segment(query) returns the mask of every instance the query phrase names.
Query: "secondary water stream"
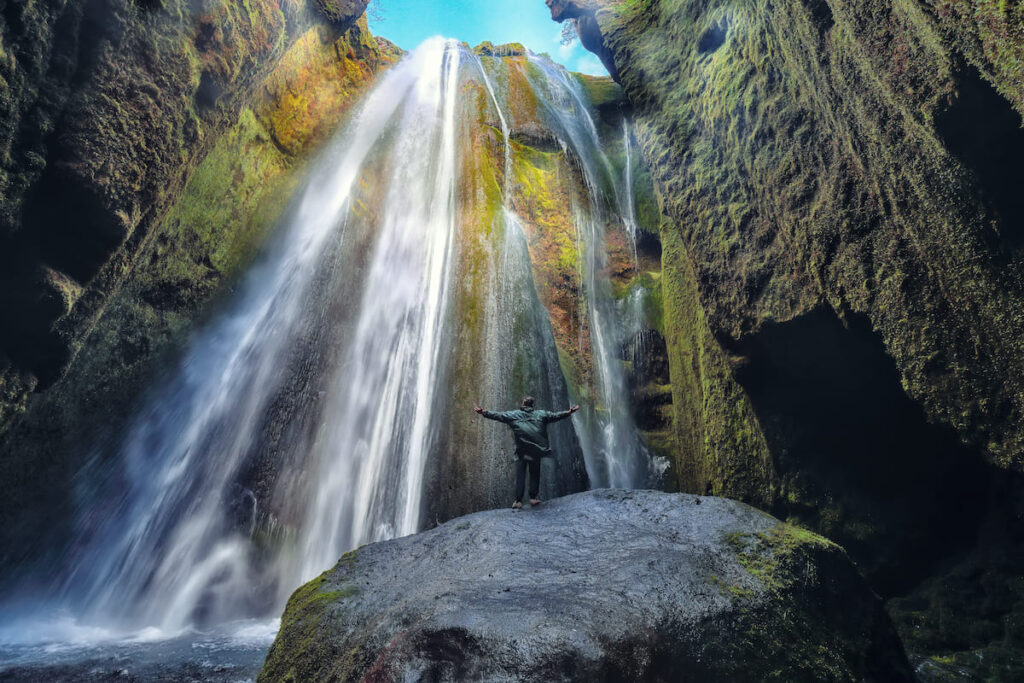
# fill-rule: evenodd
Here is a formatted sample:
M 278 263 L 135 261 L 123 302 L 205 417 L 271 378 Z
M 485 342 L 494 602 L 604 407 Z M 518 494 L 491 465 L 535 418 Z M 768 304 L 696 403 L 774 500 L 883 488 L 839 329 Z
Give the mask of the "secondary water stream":
M 468 214 L 459 190 L 465 127 L 478 125 L 462 102 L 467 83 L 480 78 L 502 131 L 502 205 L 491 249 L 498 255 L 484 298 L 482 343 L 493 361 L 478 377 L 479 400 L 499 405 L 513 394 L 508 377 L 528 360 L 539 402 L 556 407 L 577 390 L 566 386 L 550 324 L 535 291 L 524 223 L 512 208 L 513 158 L 506 86 L 499 58 L 479 58 L 455 40 L 430 39 L 388 71 L 315 166 L 274 240 L 220 316 L 196 334 L 176 371 L 153 393 L 131 421 L 115 455 L 97 453 L 96 464 L 80 477 L 80 542 L 68 552 L 61 580 L 41 603 L 20 608 L 0 631 L 0 656 L 18 666 L 31 666 L 38 656 L 77 652 L 75 643 L 106 642 L 103 658 L 132 660 L 133 642 L 150 653 L 155 639 L 171 651 L 206 642 L 210 651 L 260 653 L 290 591 L 330 566 L 351 547 L 422 530 L 430 465 L 439 456 L 440 426 L 450 420 L 452 351 L 461 324 L 454 309 L 460 280 L 460 217 Z M 563 454 L 581 450 L 591 485 L 633 487 L 647 483 L 648 458 L 631 417 L 621 350 L 629 322 L 613 298 L 606 263 L 605 225 L 619 220 L 635 239 L 630 163 L 620 178 L 605 154 L 584 94 L 575 79 L 545 58 L 530 55 L 530 84 L 559 143 L 582 171 L 587 201 L 572 205 L 583 287 L 580 299 L 589 330 L 594 376 L 591 401 L 553 445 Z M 554 492 L 583 486 L 560 460 Z M 301 411 L 282 410 L 283 397 L 301 384 Z M 269 434 L 292 434 L 269 449 Z M 251 665 L 225 668 L 245 678 Z
M 585 303 L 590 324 L 590 343 L 596 379 L 595 409 L 584 422 L 582 434 L 591 484 L 596 487 L 632 488 L 645 484 L 649 476 L 650 461 L 633 422 L 625 373 L 619 359 L 627 324 L 612 295 L 605 236 L 606 225 L 612 210 L 626 228 L 632 241 L 631 247 L 635 256 L 636 227 L 629 162 L 625 165 L 629 186 L 624 189 L 603 148 L 580 86 L 563 68 L 541 57 L 530 56 L 531 63 L 537 67 L 535 86 L 564 148 L 579 161 L 588 190 L 586 206 L 573 206 L 574 219 L 581 244 Z M 610 207 L 606 201 L 609 196 L 615 201 Z

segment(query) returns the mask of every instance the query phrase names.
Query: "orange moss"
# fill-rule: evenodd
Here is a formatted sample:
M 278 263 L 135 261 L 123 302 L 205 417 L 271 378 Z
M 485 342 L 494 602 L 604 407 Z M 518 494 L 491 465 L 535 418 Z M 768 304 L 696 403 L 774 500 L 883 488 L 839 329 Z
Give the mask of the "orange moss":
M 339 38 L 327 26 L 320 26 L 304 35 L 284 58 L 285 67 L 268 79 L 264 89 L 264 103 L 259 112 L 259 118 L 281 150 L 292 155 L 303 153 L 325 139 L 336 123 L 358 99 L 358 95 L 380 66 L 391 62 L 394 58 L 381 52 L 369 31 L 365 16 L 360 18 L 356 25 Z

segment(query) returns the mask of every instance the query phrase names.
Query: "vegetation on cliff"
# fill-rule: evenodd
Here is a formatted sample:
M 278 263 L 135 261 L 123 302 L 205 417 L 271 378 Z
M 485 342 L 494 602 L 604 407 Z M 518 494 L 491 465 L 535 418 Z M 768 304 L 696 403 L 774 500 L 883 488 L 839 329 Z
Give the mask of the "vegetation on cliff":
M 1021 224 L 1019 160 L 1022 147 L 1020 84 L 1021 18 L 1019 9 L 1000 2 L 709 2 L 681 0 L 591 0 L 547 3 L 563 18 L 592 15 L 635 114 L 637 135 L 652 172 L 663 212 L 665 328 L 670 358 L 680 488 L 734 496 L 797 519 L 842 543 L 887 596 L 902 593 L 941 568 L 942 557 L 978 557 L 1000 551 L 1016 555 L 1015 524 L 978 540 L 983 519 L 1005 514 L 1007 492 L 1022 466 L 1024 359 Z M 1005 614 L 972 612 L 992 634 L 1002 634 Z M 922 588 L 926 624 L 950 604 L 928 599 Z M 983 571 L 995 577 L 1006 569 L 986 560 Z M 926 654 L 938 640 L 910 639 Z M 993 579 L 981 592 L 994 595 L 1003 581 Z M 1006 667 L 976 669 L 1006 677 Z
M 342 33 L 323 25 L 314 25 L 299 37 L 257 88 L 255 95 L 220 136 L 138 252 L 124 286 L 112 295 L 69 371 L 52 389 L 33 398 L 30 410 L 5 434 L 0 449 L 0 480 L 4 481 L 0 517 L 5 549 L 0 564 L 17 563 L 68 530 L 71 481 L 89 455 L 82 444 L 101 444 L 114 436 L 162 367 L 178 350 L 196 324 L 215 307 L 218 299 L 252 262 L 285 207 L 307 164 L 378 73 L 400 55 L 395 47 L 370 35 L 364 18 Z
M 94 0 L 90 2 L 9 2 L 0 19 L 0 256 L 0 412 L 0 430 L 25 403 L 26 392 L 45 388 L 60 378 L 111 297 L 123 283 L 168 207 L 178 198 L 194 170 L 251 100 L 255 90 L 296 39 L 319 20 L 317 10 L 305 0 L 254 0 L 242 3 L 225 0 L 138 2 L 127 0 Z M 345 30 L 361 15 L 365 1 L 346 2 L 348 14 L 334 16 L 336 29 Z

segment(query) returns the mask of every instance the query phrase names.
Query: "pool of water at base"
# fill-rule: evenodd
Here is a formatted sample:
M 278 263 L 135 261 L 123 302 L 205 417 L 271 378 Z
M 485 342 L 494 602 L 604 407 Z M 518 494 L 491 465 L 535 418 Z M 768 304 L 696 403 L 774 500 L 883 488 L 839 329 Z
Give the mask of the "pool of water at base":
M 153 631 L 120 638 L 99 630 L 71 629 L 77 633 L 65 640 L 45 642 L 0 642 L 0 683 L 93 683 L 97 682 L 238 683 L 255 681 L 279 626 L 279 619 L 267 622 L 247 621 L 225 625 L 207 632 L 189 631 L 169 637 Z

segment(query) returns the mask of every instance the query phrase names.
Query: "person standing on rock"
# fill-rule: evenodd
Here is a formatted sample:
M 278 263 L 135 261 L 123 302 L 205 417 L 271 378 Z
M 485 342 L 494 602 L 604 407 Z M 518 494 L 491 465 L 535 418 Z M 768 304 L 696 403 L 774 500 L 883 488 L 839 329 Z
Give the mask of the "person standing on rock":
M 528 467 L 530 476 L 530 505 L 535 506 L 540 504 L 538 497 L 539 491 L 541 459 L 552 455 L 547 436 L 547 425 L 567 418 L 580 409 L 578 405 L 573 405 L 568 411 L 554 412 L 534 409 L 534 397 L 528 396 L 523 399 L 521 409 L 504 412 L 495 412 L 484 410 L 479 406 L 475 406 L 475 412 L 486 418 L 507 424 L 512 430 L 515 444 L 516 464 L 516 477 L 514 509 L 522 508 L 526 471 Z

